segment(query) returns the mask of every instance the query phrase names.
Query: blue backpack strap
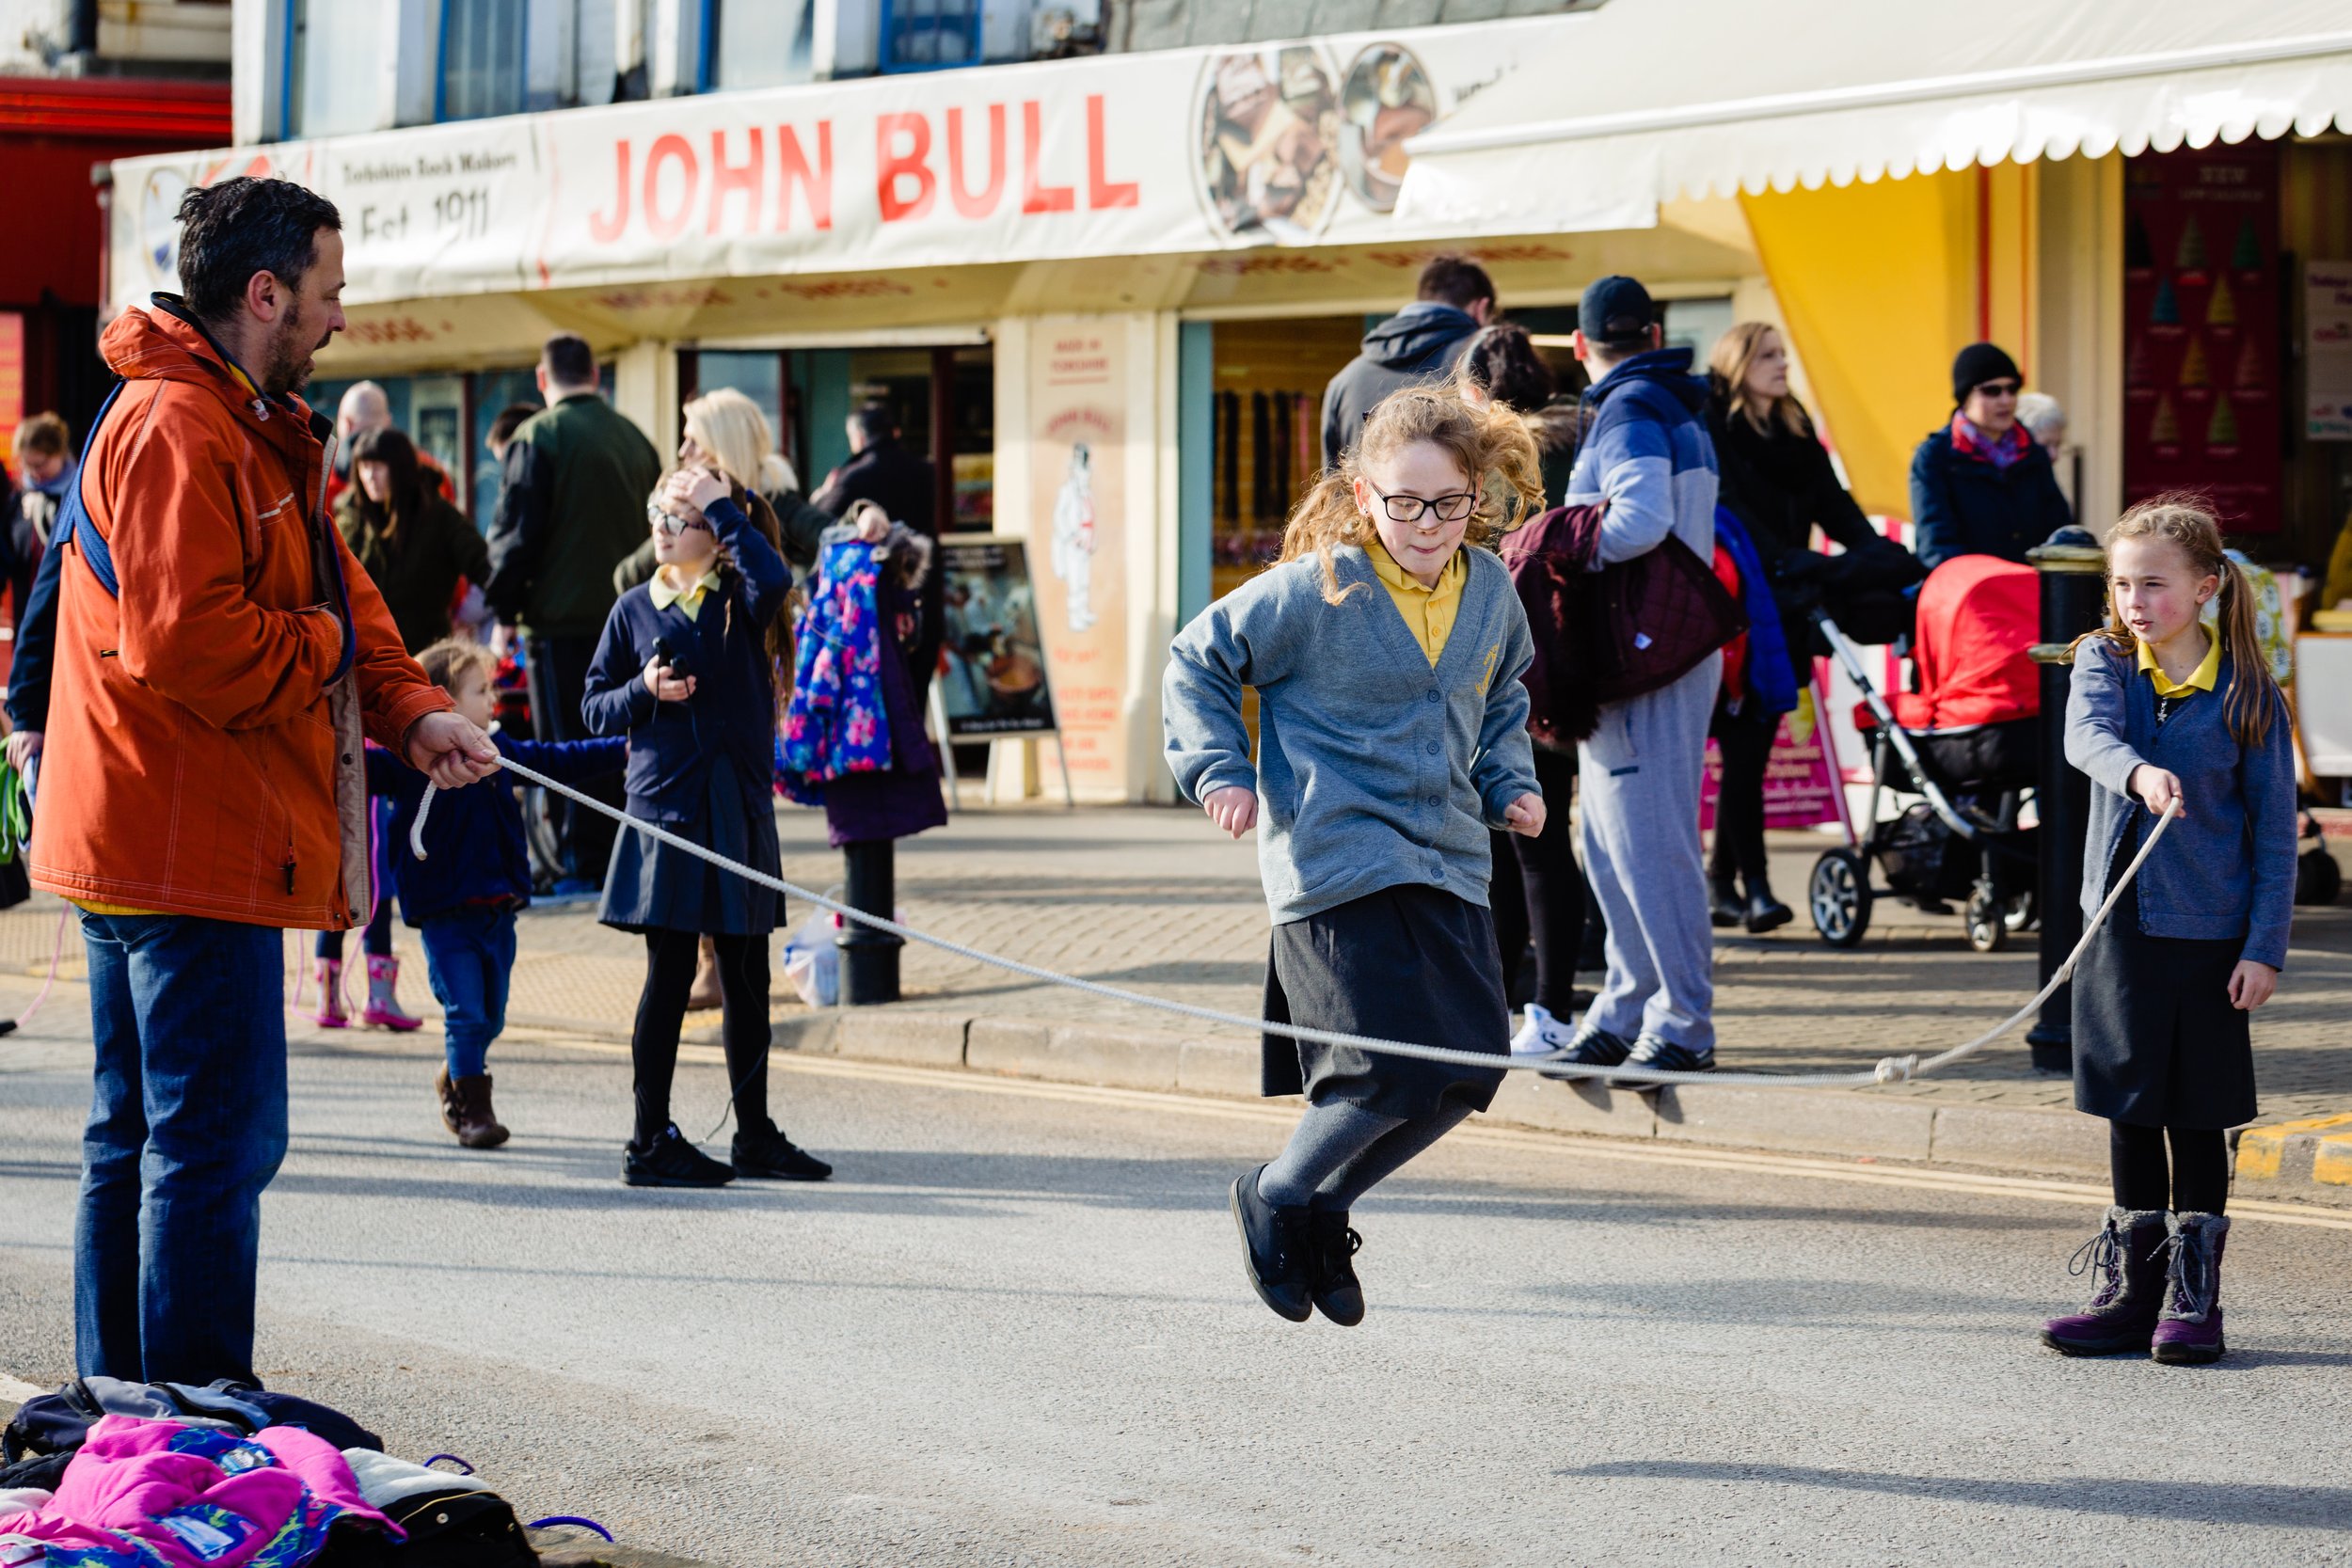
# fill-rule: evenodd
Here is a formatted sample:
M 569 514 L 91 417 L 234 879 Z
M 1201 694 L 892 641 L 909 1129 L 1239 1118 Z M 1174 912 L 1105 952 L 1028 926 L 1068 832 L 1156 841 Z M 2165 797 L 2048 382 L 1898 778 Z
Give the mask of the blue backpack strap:
M 87 435 L 73 483 L 59 510 L 58 517 L 53 527 L 49 547 L 54 548 L 73 541 L 89 569 L 110 597 L 119 598 L 119 581 L 106 541 L 91 524 L 81 494 L 89 475 L 88 458 L 101 427 L 125 383 L 119 380 L 107 395 Z

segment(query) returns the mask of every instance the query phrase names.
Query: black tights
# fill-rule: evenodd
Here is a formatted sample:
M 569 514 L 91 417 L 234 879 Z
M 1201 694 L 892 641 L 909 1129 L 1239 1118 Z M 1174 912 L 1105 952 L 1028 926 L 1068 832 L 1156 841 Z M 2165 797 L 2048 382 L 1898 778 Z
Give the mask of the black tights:
M 1509 832 L 1494 832 L 1490 902 L 1507 989 L 1532 936 L 1538 968 L 1535 1002 L 1563 1020 L 1573 1012 L 1573 982 L 1584 936 L 1589 892 L 1575 857 L 1575 835 L 1570 816 L 1578 763 L 1576 755 L 1535 748 L 1535 769 L 1548 812 L 1545 832 L 1534 839 Z
M 2151 1127 L 2110 1121 L 2110 1153 L 2114 1200 L 2119 1207 L 2139 1211 L 2171 1210 L 2181 1212 L 2223 1213 L 2229 1188 L 2229 1162 L 2224 1133 L 2216 1130 Z M 2166 1144 L 2169 1130 L 2171 1161 L 2168 1169 Z
M 1749 896 L 1769 893 L 1769 868 L 1766 850 L 1764 788 L 1771 749 L 1779 728 L 1779 714 L 1728 714 L 1719 712 L 1710 730 L 1718 744 L 1722 768 L 1715 810 L 1714 840 L 1709 860 L 1709 877 L 1718 889 L 1730 889 L 1735 874 L 1743 880 Z
M 700 935 L 690 931 L 657 930 L 644 933 L 649 964 L 632 1037 L 636 1145 L 646 1148 L 672 1120 L 670 1101 L 681 1031 L 698 960 Z M 739 1128 L 755 1132 L 769 1125 L 767 1052 L 770 1044 L 768 941 L 764 935 L 719 935 L 713 938 L 723 1001 L 723 1049 Z

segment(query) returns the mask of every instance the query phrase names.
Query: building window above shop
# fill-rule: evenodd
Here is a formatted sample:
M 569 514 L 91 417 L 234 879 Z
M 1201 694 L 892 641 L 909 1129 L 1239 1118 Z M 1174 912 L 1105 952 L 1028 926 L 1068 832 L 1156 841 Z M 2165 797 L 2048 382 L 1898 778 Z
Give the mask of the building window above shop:
M 317 136 L 357 133 L 380 129 L 383 23 L 373 8 L 334 3 L 330 0 L 293 0 L 287 48 L 289 124 L 283 130 L 290 135 Z
M 527 106 L 528 86 L 526 68 L 527 9 L 514 0 L 443 0 L 441 14 L 441 64 L 437 120 L 462 120 L 519 113 Z
M 915 71 L 977 64 L 982 57 L 982 0 L 881 0 L 882 70 L 886 72 Z
M 813 0 L 712 0 L 717 47 L 712 74 L 714 86 L 721 89 L 755 88 L 802 84 L 812 80 L 811 47 L 815 10 Z

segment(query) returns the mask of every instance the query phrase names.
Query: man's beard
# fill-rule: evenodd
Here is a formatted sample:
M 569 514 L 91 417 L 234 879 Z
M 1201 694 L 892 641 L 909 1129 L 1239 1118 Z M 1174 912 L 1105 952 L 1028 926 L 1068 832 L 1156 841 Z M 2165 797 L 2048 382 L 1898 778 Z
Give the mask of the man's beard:
M 289 311 L 289 319 L 270 340 L 265 350 L 262 371 L 262 389 L 267 394 L 278 396 L 301 391 L 310 380 L 313 369 L 312 356 L 320 344 L 306 345 L 296 311 Z

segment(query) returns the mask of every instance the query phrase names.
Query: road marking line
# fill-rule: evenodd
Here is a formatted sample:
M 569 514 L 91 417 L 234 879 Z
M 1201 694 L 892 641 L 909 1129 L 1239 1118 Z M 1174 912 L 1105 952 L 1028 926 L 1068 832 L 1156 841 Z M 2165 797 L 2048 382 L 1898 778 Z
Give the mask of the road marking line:
M 2102 1206 L 2112 1201 L 2109 1189 L 2090 1183 L 1899 1165 L 1871 1165 L 1849 1161 L 1760 1151 L 1640 1145 L 1581 1134 L 1470 1124 L 1448 1136 L 1474 1144 L 1682 1168 L 1803 1177 L 1858 1184 Z M 1053 1083 L 978 1073 L 961 1069 L 935 1069 L 777 1052 L 770 1056 L 771 1067 L 819 1076 L 1135 1109 L 1177 1111 L 1199 1117 L 1289 1126 L 1298 1115 L 1291 1106 L 1219 1101 L 1170 1092 Z M 2296 1204 L 2232 1196 L 2231 1213 L 2305 1227 L 2352 1231 L 2352 1212 L 2336 1214 Z M 628 1046 L 586 1040 L 534 1041 L 625 1058 Z M 681 1059 L 723 1063 L 718 1047 L 681 1047 Z
M 50 1390 L 19 1380 L 5 1374 L 0 1374 L 0 1402 L 20 1405 L 33 1399 L 46 1395 Z

